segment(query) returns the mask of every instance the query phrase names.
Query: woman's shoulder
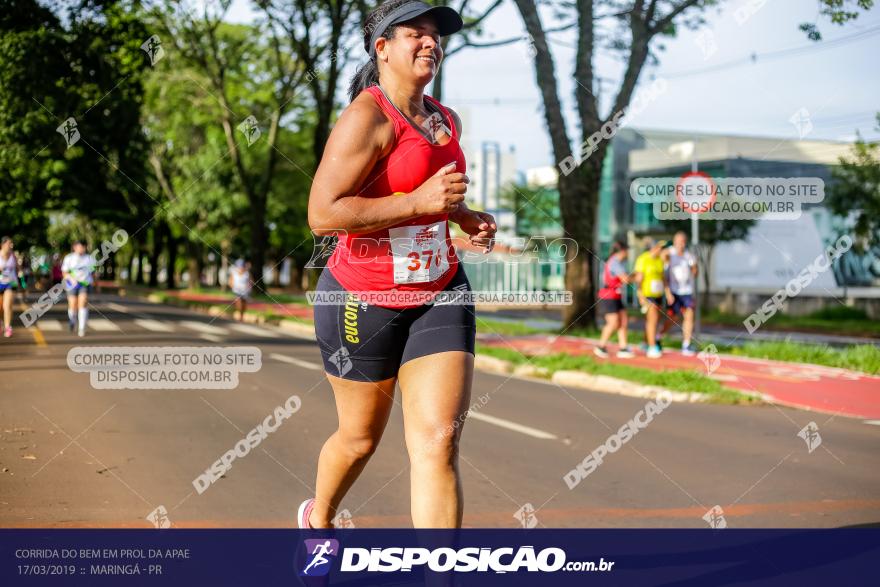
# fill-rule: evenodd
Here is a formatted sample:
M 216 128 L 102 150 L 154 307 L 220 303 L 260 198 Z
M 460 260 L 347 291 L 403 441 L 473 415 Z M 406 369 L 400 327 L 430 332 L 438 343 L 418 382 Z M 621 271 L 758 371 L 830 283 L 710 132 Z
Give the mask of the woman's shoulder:
M 375 137 L 383 146 L 393 144 L 398 129 L 395 121 L 387 115 L 370 91 L 362 91 L 349 106 L 344 109 L 337 123 L 337 127 L 341 127 L 357 136 L 368 136 Z
M 395 127 L 395 120 L 387 114 L 378 101 L 380 99 L 371 92 L 366 90 L 361 92 L 349 106 L 345 110 L 343 114 L 348 113 L 352 116 L 356 117 L 361 123 L 379 127 L 386 127 L 392 129 Z

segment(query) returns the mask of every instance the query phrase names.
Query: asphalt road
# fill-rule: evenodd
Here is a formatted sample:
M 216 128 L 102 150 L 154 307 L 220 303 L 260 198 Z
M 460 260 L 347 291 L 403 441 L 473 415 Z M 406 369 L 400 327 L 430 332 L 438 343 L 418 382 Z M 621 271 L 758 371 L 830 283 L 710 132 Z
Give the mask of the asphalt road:
M 66 309 L 60 305 L 41 318 L 38 331 L 17 327 L 13 338 L 0 340 L 0 527 L 152 527 L 146 517 L 161 505 L 175 527 L 294 527 L 296 506 L 312 493 L 318 451 L 337 423 L 331 389 L 325 380 L 316 343 L 269 327 L 239 324 L 180 309 L 106 295 L 94 296 L 90 332 L 83 340 L 66 331 Z M 464 429 L 461 462 L 465 491 L 465 525 L 475 527 L 518 527 L 517 512 L 528 503 L 534 514 L 523 519 L 547 527 L 709 527 L 704 515 L 716 505 L 728 527 L 832 527 L 880 524 L 880 425 L 773 406 L 750 407 L 672 404 L 571 491 L 562 477 L 646 406 L 644 400 L 560 387 L 551 383 L 477 372 L 472 400 L 475 408 Z M 259 372 L 243 374 L 235 390 L 96 390 L 91 387 L 88 374 L 71 372 L 66 363 L 69 349 L 79 346 L 210 346 L 255 345 L 262 350 L 263 365 Z M 409 470 L 398 403 L 377 453 L 343 504 L 356 527 L 408 526 Z M 301 398 L 302 407 L 245 457 L 236 459 L 228 473 L 200 495 L 193 487 L 194 480 L 294 393 Z M 821 441 L 811 453 L 798 432 L 811 421 L 816 423 Z

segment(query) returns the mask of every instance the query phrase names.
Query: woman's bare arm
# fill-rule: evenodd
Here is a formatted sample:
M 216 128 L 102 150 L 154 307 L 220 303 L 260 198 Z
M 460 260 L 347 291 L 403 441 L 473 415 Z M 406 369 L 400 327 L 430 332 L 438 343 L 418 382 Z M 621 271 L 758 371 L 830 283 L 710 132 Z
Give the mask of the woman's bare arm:
M 469 179 L 462 173 L 456 172 L 454 163 L 443 167 L 410 194 L 373 197 L 359 196 L 363 183 L 377 162 L 389 152 L 395 139 L 393 124 L 368 94 L 362 94 L 343 114 L 330 136 L 312 186 L 309 203 L 309 226 L 316 235 L 326 235 L 342 230 L 357 233 L 373 232 L 419 216 L 455 212 L 463 201 Z
M 328 234 L 336 230 L 344 230 L 356 233 L 370 232 L 391 226 L 416 216 L 415 204 L 411 199 L 390 194 L 386 197 L 365 197 L 357 195 L 370 172 L 378 161 L 386 154 L 394 140 L 394 126 L 370 96 L 363 94 L 344 111 L 330 135 L 310 192 L 308 215 L 310 227 L 315 234 Z

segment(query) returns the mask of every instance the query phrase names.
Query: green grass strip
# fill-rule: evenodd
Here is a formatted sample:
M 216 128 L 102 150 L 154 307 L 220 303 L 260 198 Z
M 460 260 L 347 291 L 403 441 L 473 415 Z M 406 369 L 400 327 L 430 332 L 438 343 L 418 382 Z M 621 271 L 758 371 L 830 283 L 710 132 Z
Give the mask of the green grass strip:
M 824 345 L 809 344 L 783 341 L 776 342 L 760 342 L 748 343 L 740 347 L 725 348 L 724 352 L 740 356 L 811 364 L 849 369 L 875 375 L 880 373 L 880 348 L 871 344 L 853 345 L 839 349 Z
M 662 387 L 674 391 L 704 393 L 710 396 L 711 402 L 729 404 L 754 403 L 756 398 L 724 386 L 720 383 L 698 371 L 674 370 L 655 371 L 644 368 L 598 361 L 587 355 L 574 356 L 565 354 L 556 354 L 543 356 L 527 357 L 512 349 L 500 348 L 477 344 L 477 352 L 512 362 L 517 365 L 526 363 L 530 359 L 531 364 L 548 369 L 552 373 L 559 370 L 576 370 L 595 375 L 603 375 L 647 385 Z

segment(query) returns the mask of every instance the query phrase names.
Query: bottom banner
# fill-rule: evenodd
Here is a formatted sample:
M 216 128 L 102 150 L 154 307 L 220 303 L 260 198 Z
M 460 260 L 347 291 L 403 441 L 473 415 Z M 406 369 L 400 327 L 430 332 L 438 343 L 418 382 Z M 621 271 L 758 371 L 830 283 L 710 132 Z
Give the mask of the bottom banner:
M 880 530 L 872 528 L 821 530 L 580 530 L 570 529 L 510 530 L 468 529 L 456 531 L 432 530 L 266 530 L 170 529 L 166 530 L 0 529 L 0 585 L 68 585 L 237 586 L 346 585 L 610 585 L 632 586 L 761 585 L 876 585 L 880 546 Z

